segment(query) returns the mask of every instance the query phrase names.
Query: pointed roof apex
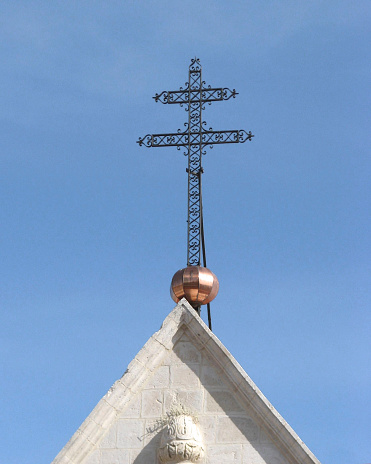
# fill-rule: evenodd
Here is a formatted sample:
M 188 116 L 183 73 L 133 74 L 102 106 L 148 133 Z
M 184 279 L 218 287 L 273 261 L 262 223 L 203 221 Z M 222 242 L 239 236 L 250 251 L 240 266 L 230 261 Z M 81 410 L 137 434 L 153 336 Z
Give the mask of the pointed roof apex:
M 122 377 L 118 380 L 114 384 L 51 464 L 81 464 L 100 441 L 108 429 L 125 410 L 135 395 L 141 391 L 152 374 L 161 364 L 166 355 L 173 350 L 175 344 L 185 332 L 194 345 L 200 350 L 204 350 L 219 368 L 241 397 L 243 402 L 249 407 L 275 441 L 290 463 L 311 464 L 320 464 L 318 460 L 265 397 L 231 354 L 214 334 L 209 329 L 189 303 L 183 298 L 165 319 L 159 331 L 152 336 L 129 365 Z

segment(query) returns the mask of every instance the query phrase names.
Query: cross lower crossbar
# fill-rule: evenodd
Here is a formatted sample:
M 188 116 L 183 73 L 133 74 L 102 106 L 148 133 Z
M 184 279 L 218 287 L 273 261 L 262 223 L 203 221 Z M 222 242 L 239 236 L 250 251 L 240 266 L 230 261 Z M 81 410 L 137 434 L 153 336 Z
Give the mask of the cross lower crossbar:
M 254 135 L 250 132 L 243 130 L 219 131 L 205 130 L 201 132 L 186 132 L 162 134 L 149 134 L 144 137 L 139 139 L 137 142 L 141 146 L 143 145 L 147 147 L 168 147 L 173 146 L 180 147 L 184 147 L 200 145 L 202 146 L 207 145 L 212 145 L 230 143 L 243 143 L 248 140 L 250 141 Z

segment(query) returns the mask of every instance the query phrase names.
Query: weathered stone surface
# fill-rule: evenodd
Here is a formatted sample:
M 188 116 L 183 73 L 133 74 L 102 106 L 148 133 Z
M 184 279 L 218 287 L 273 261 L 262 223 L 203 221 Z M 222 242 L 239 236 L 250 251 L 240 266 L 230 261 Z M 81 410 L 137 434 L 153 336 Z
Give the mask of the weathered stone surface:
M 133 449 L 142 448 L 144 437 L 145 432 L 144 427 L 144 421 L 136 419 L 125 419 L 117 421 L 117 448 L 122 449 Z
M 223 417 L 219 419 L 217 438 L 217 442 L 222 443 L 236 443 L 257 442 L 258 438 L 259 430 L 257 425 L 251 418 L 247 417 Z
M 171 359 L 174 363 L 183 363 L 190 364 L 200 363 L 201 359 L 201 353 L 192 343 L 188 342 L 179 341 L 174 347 L 172 354 Z
M 118 379 L 103 398 L 104 401 L 108 403 L 111 407 L 117 411 L 123 410 L 129 403 L 132 399 L 133 396 L 128 388 L 124 386 Z M 94 409 L 93 413 L 94 415 L 95 411 Z
M 160 418 L 163 413 L 162 408 L 163 410 L 163 392 L 160 390 L 153 389 L 155 390 L 144 390 L 142 393 L 142 402 L 141 417 L 146 418 Z
M 180 365 L 172 365 L 170 368 L 170 383 L 172 388 L 187 389 L 198 388 L 199 384 L 199 365 L 190 365 L 182 364 Z
M 152 388 L 153 389 L 168 388 L 170 384 L 170 369 L 168 365 L 164 365 L 159 367 L 150 378 L 146 384 L 145 383 L 145 388 L 148 389 Z
M 156 429 L 156 425 L 157 417 L 156 420 L 152 419 L 146 419 L 145 424 L 145 432 L 143 445 L 145 449 L 152 448 L 155 450 L 156 454 L 160 443 L 162 427 L 157 427 Z
M 115 408 L 107 403 L 103 398 L 98 404 L 89 417 L 97 424 L 101 426 L 104 430 L 105 429 L 110 426 L 111 423 L 115 420 L 117 416 L 117 412 Z
M 204 443 L 207 445 L 211 443 L 215 443 L 216 441 L 216 433 L 218 421 L 218 416 L 211 416 L 201 415 L 199 418 L 200 428 L 202 432 L 204 440 Z
M 223 376 L 222 371 L 216 369 L 210 365 L 207 364 L 202 367 L 201 380 L 202 384 L 206 387 L 214 387 L 218 388 L 227 386 L 226 385 L 225 380 L 223 380 Z
M 120 380 L 121 383 L 134 394 L 138 392 L 143 387 L 145 383 L 149 378 L 151 372 L 146 366 L 141 363 L 135 358 L 129 365 L 127 370 L 124 375 Z
M 91 443 L 94 445 L 101 439 L 105 431 L 104 431 L 102 427 L 95 423 L 92 419 L 88 417 L 82 425 L 80 429 L 81 434 Z
M 203 389 L 189 390 L 171 389 L 173 390 L 166 390 L 164 393 L 164 403 L 165 411 L 169 411 L 174 405 L 181 404 L 190 408 L 197 412 L 203 411 Z
M 219 412 L 228 414 L 239 413 L 243 412 L 243 410 L 236 400 L 232 392 L 223 390 L 224 391 L 214 391 L 206 392 L 205 411 L 208 412 Z
M 130 459 L 130 463 L 135 464 L 157 464 L 157 452 L 156 448 L 150 447 L 146 447 L 146 448 L 138 450 L 132 450 L 131 452 Z
M 116 448 L 117 438 L 117 423 L 116 423 L 112 425 L 107 432 L 103 437 L 99 445 L 100 449 L 114 449 Z
M 182 341 L 187 342 L 191 341 L 191 340 L 187 334 L 187 332 L 185 331 L 183 331 L 180 338 L 179 337 L 179 341 Z
M 287 460 L 281 454 L 276 447 L 272 446 L 263 446 L 256 443 L 254 447 L 251 443 L 247 443 L 242 446 L 242 464 L 289 464 Z
M 157 368 L 160 363 L 162 358 L 164 355 L 163 345 L 159 343 L 157 339 L 152 337 L 144 346 L 137 355 L 135 359 L 149 370 L 152 371 Z
M 129 464 L 129 451 L 124 449 L 116 449 L 110 450 L 106 449 L 101 451 L 100 464 Z
M 139 418 L 141 409 L 142 397 L 141 393 L 138 393 L 128 404 L 128 406 L 122 412 L 119 417 L 122 419 L 123 418 Z
M 100 464 L 101 460 L 101 453 L 99 450 L 96 450 L 92 451 L 85 461 L 84 464 Z
M 272 444 L 272 441 L 268 434 L 263 431 L 265 430 L 260 429 L 259 438 L 259 442 L 263 444 Z
M 207 449 L 207 462 L 211 464 L 241 464 L 242 449 L 241 445 L 235 444 L 215 444 L 213 445 L 209 445 Z

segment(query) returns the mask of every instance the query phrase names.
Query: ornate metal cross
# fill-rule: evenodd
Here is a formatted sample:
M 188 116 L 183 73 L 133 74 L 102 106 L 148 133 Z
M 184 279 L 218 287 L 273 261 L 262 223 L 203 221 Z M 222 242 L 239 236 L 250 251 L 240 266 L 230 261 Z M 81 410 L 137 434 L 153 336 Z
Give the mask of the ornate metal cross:
M 205 103 L 211 104 L 216 101 L 228 100 L 238 94 L 234 89 L 224 88 L 213 88 L 202 80 L 202 69 L 199 58 L 191 59 L 189 70 L 189 79 L 184 88 L 180 87 L 178 91 L 164 91 L 152 98 L 164 104 L 181 104 L 188 113 L 188 123 L 184 124 L 186 128 L 183 132 L 180 128 L 176 133 L 156 134 L 149 134 L 138 140 L 139 146 L 154 147 L 164 147 L 175 146 L 179 151 L 181 146 L 186 148 L 184 155 L 188 156 L 188 232 L 187 265 L 200 265 L 201 236 L 203 224 L 202 217 L 201 175 L 203 171 L 201 162 L 206 146 L 212 147 L 217 144 L 232 143 L 242 143 L 253 138 L 252 133 L 244 130 L 229 130 L 215 131 L 211 128 L 206 129 L 206 122 L 202 120 L 202 112 L 205 108 Z

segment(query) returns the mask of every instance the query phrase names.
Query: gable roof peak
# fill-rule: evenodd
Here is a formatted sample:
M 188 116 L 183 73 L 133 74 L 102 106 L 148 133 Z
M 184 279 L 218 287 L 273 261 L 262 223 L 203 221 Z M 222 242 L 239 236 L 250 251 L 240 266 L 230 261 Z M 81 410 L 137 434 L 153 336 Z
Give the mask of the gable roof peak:
M 97 445 L 107 431 L 120 415 L 124 412 L 135 395 L 144 389 L 146 383 L 151 376 L 161 365 L 166 356 L 172 352 L 175 345 L 185 334 L 198 350 L 204 350 L 208 357 L 212 360 L 232 386 L 244 403 L 259 420 L 267 431 L 274 437 L 279 446 L 285 453 L 290 463 L 301 464 L 321 464 L 292 429 L 269 402 L 239 364 L 186 300 L 182 299 L 165 319 L 161 327 L 147 342 L 129 365 L 122 377 L 116 381 L 55 459 L 52 464 L 81 464 Z

